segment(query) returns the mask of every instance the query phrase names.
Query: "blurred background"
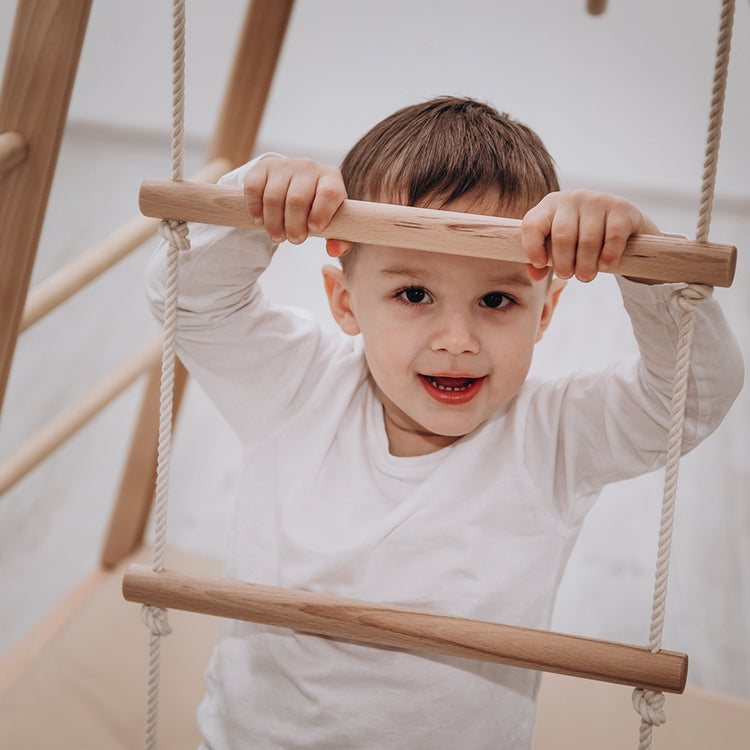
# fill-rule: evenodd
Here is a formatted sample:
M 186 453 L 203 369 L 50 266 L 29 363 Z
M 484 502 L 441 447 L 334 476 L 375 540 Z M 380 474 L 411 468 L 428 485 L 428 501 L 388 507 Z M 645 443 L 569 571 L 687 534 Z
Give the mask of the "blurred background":
M 694 236 L 720 3 L 676 0 L 611 0 L 604 16 L 587 15 L 584 0 L 448 0 L 353 2 L 342 0 L 297 0 L 259 137 L 258 148 L 335 164 L 366 129 L 398 107 L 443 94 L 469 95 L 490 102 L 536 129 L 556 159 L 564 188 L 582 187 L 618 193 L 635 202 L 666 231 Z M 137 213 L 137 188 L 144 177 L 169 175 L 171 2 L 96 0 L 93 7 L 32 283 L 39 282 Z M 750 460 L 750 397 L 745 390 L 718 432 L 683 461 L 664 642 L 665 648 L 689 652 L 691 685 L 750 700 Z M 0 654 L 8 649 L 95 564 L 141 396 L 136 385 L 0 500 Z M 142 275 L 152 246 L 147 245 L 20 338 L 0 424 L 0 459 L 156 330 L 144 303 Z M 662 479 L 662 472 L 608 488 L 587 521 L 563 581 L 553 627 L 557 630 L 640 644 L 647 642 Z M 220 557 L 239 473 L 238 444 L 197 386 L 190 384 L 175 436 L 169 526 L 170 544 Z M 750 6 L 738 3 L 711 240 L 739 246 L 738 275 L 733 289 L 716 291 L 748 361 L 750 357 L 750 247 L 750 145 Z M 612 278 L 601 278 L 589 285 L 569 283 L 553 325 L 537 349 L 533 371 L 552 377 L 580 368 L 595 368 L 632 353 L 635 345 Z M 188 0 L 187 119 L 187 175 L 201 165 L 216 119 L 245 5 L 243 0 Z M 282 247 L 263 284 L 275 300 L 308 308 L 329 325 L 319 270 L 326 259 L 321 242 L 310 241 L 301 247 Z M 5 59 L 16 4 L 0 0 L 0 59 Z

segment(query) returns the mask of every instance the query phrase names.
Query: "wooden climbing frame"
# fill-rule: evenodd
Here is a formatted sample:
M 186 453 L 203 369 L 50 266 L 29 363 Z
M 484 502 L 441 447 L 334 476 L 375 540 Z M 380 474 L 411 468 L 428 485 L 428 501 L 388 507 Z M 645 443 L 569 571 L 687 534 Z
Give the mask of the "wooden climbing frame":
M 138 215 L 32 290 L 28 289 L 92 0 L 19 0 L 0 95 L 0 408 L 5 392 L 18 336 L 152 237 L 159 222 Z M 11 487 L 86 423 L 143 373 L 148 379 L 101 555 L 101 564 L 109 569 L 141 545 L 153 497 L 157 454 L 159 379 L 158 343 L 153 342 L 131 355 L 78 401 L 64 409 L 0 463 L 0 494 Z M 252 0 L 248 5 L 224 99 L 205 167 L 192 179 L 211 182 L 251 157 L 294 0 Z M 187 379 L 187 373 L 178 362 L 175 387 L 175 416 Z

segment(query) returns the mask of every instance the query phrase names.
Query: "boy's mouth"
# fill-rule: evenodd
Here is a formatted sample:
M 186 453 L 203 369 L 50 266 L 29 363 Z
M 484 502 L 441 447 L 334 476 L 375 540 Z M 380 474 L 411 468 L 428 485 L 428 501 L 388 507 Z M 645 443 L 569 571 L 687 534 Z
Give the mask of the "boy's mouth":
M 433 376 L 420 374 L 420 379 L 428 394 L 440 403 L 457 405 L 467 403 L 476 396 L 484 381 L 484 377 L 477 378 L 465 377 Z

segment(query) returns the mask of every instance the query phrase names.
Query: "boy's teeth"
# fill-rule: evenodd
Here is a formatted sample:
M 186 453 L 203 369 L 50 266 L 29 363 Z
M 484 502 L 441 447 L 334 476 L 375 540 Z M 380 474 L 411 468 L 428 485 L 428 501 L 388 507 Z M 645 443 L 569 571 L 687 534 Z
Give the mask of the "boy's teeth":
M 475 381 L 475 379 L 467 378 L 440 378 L 441 381 L 449 380 L 454 382 L 454 385 L 448 385 L 444 382 L 440 382 L 437 378 L 426 376 L 426 378 L 432 386 L 442 391 L 466 391 Z

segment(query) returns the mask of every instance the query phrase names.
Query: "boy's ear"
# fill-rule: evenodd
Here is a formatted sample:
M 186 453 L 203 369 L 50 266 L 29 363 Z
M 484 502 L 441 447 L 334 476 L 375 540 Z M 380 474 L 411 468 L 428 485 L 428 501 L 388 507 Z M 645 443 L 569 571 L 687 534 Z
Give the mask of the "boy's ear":
M 536 338 L 536 343 L 542 339 L 544 333 L 549 326 L 555 309 L 558 303 L 561 294 L 566 285 L 566 280 L 553 277 L 547 290 Z
M 357 335 L 360 331 L 351 303 L 351 296 L 345 275 L 342 269 L 327 263 L 322 270 L 325 288 L 331 312 L 342 331 L 350 335 Z

